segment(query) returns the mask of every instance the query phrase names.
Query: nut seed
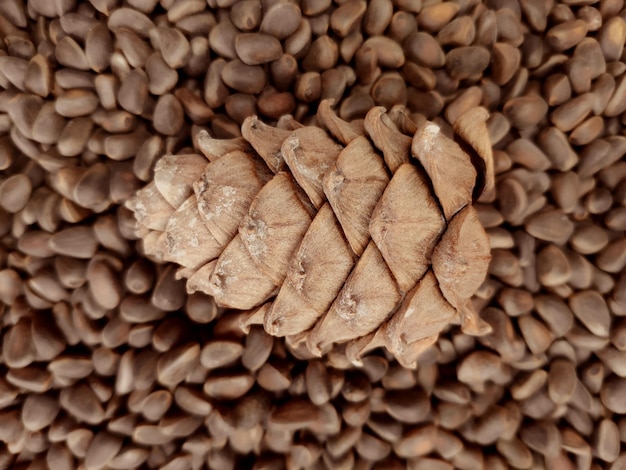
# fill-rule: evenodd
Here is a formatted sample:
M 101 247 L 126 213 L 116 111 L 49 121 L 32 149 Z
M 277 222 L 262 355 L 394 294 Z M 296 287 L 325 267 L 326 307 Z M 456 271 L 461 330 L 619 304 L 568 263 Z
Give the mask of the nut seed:
M 238 60 L 233 60 L 225 65 L 221 73 L 221 78 L 226 85 L 242 93 L 251 94 L 256 94 L 261 92 L 265 85 L 265 74 L 263 70 L 260 66 L 255 66 L 247 65 Z
M 423 32 L 417 32 L 408 37 L 404 44 L 404 50 L 408 60 L 424 67 L 433 69 L 442 67 L 446 62 L 446 57 L 439 43 L 431 36 Z
M 341 37 L 346 37 L 359 25 L 366 12 L 367 7 L 367 3 L 361 0 L 350 0 L 344 3 L 331 14 L 330 19 L 330 26 L 337 35 Z
M 435 4 L 424 7 L 417 16 L 418 24 L 421 28 L 430 32 L 438 32 L 442 27 L 450 22 L 458 12 L 460 8 L 457 4 L 451 3 L 442 3 L 440 4 Z
M 611 321 L 609 311 L 603 298 L 598 292 L 592 291 L 582 291 L 575 294 L 570 297 L 570 307 L 576 316 L 591 332 L 600 337 L 606 337 L 609 333 Z
M 278 2 L 266 11 L 263 17 L 260 28 L 260 32 L 273 36 L 279 40 L 285 39 L 296 31 L 301 22 L 301 14 L 300 9 L 296 4 L 285 2 Z
M 550 46 L 557 51 L 563 51 L 569 49 L 579 43 L 585 36 L 587 32 L 587 24 L 582 20 L 574 20 L 562 23 L 550 29 L 546 34 L 546 38 Z
M 55 103 L 55 109 L 58 114 L 65 117 L 78 117 L 90 114 L 97 108 L 98 102 L 97 96 L 91 92 L 84 90 L 70 90 L 58 97 Z
M 511 123 L 511 125 L 519 129 L 525 129 L 536 126 L 542 119 L 548 110 L 548 106 L 540 96 L 534 95 L 528 95 L 522 97 L 514 98 L 506 102 L 503 109 L 504 113 Z
M 462 47 L 451 50 L 446 56 L 446 69 L 452 78 L 461 80 L 478 76 L 489 66 L 490 56 L 487 50 L 478 46 L 469 46 L 467 47 Z
M 311 45 L 309 51 L 303 60 L 302 65 L 305 71 L 323 71 L 334 67 L 338 59 L 338 48 L 336 43 L 328 36 L 324 35 L 317 38 Z
M 179 100 L 173 95 L 168 93 L 159 97 L 154 111 L 153 124 L 158 133 L 168 136 L 172 136 L 177 134 L 183 126 L 184 120 L 184 110 Z
M 607 21 L 603 24 L 598 33 L 598 40 L 602 49 L 606 61 L 617 60 L 621 57 L 624 46 L 624 42 L 626 39 L 626 22 L 620 17 L 608 17 Z
M 250 33 L 237 35 L 235 42 L 235 49 L 239 58 L 244 64 L 251 65 L 259 65 L 274 61 L 281 57 L 282 53 L 282 48 L 280 42 L 274 37 L 266 34 Z

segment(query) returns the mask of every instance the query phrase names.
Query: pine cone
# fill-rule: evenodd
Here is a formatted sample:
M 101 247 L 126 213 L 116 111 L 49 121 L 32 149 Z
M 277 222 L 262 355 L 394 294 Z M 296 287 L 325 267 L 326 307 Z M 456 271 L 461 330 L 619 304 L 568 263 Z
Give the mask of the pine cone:
M 414 366 L 419 353 L 432 344 L 447 325 L 458 322 L 468 334 L 485 334 L 489 326 L 478 318 L 469 300 L 484 280 L 490 259 L 489 240 L 471 203 L 482 193 L 493 191 L 493 164 L 486 126 L 487 112 L 480 107 L 467 112 L 454 124 L 455 141 L 445 135 L 438 125 L 427 121 L 417 127 L 402 109 L 373 108 L 363 121 L 348 123 L 334 115 L 327 101 L 319 106 L 316 126 L 303 126 L 286 118 L 275 128 L 251 117 L 242 125 L 242 137 L 229 140 L 214 140 L 203 130 L 195 138 L 202 155 L 169 155 L 158 160 L 153 181 L 137 193 L 127 206 L 135 212 L 146 255 L 181 265 L 178 276 L 187 278 L 187 289 L 212 295 L 219 306 L 250 311 L 247 323 L 262 323 L 269 334 L 287 337 L 288 343 L 320 356 L 336 343 L 346 343 L 346 354 L 357 364 L 362 353 L 383 345 L 405 366 Z

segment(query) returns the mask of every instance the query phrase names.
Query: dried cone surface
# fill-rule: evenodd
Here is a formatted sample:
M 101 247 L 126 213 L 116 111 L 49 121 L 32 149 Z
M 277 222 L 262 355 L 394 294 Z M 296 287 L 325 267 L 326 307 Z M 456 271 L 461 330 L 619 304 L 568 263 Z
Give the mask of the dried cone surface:
M 458 119 L 456 137 L 462 145 L 444 134 L 438 125 L 426 120 L 413 135 L 402 134 L 383 108 L 373 108 L 362 122 L 345 122 L 334 114 L 328 102 L 322 102 L 317 115 L 318 126 L 272 127 L 251 116 L 242 124 L 242 138 L 226 141 L 214 140 L 205 132 L 197 137 L 201 155 L 168 155 L 157 162 L 153 180 L 126 204 L 135 214 L 146 255 L 180 265 L 178 276 L 187 278 L 187 291 L 210 294 L 219 307 L 253 311 L 248 325 L 261 322 L 269 335 L 287 336 L 292 345 L 301 345 L 315 356 L 329 351 L 334 343 L 345 343 L 350 358 L 359 364 L 362 352 L 384 345 L 404 366 L 415 366 L 417 358 L 450 323 L 460 323 L 467 334 L 486 334 L 490 329 L 474 312 L 470 300 L 485 278 L 490 260 L 489 240 L 472 205 L 473 198 L 493 188 L 492 159 L 486 126 L 487 112 L 481 108 L 472 109 Z

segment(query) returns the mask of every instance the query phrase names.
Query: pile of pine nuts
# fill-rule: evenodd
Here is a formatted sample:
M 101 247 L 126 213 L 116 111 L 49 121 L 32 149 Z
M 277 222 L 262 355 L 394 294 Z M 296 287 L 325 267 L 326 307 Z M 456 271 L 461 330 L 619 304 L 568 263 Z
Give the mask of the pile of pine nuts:
M 626 11 L 623 0 L 370 0 L 1 0 L 0 5 L 0 444 L 0 468 L 27 469 L 282 469 L 576 469 L 626 469 L 626 76 Z M 362 118 L 376 104 L 406 115 L 407 122 L 433 121 L 447 134 L 463 111 L 482 105 L 490 111 L 488 130 L 494 151 L 497 191 L 481 198 L 475 206 L 489 235 L 493 257 L 487 279 L 472 302 L 494 331 L 477 339 L 451 327 L 421 358 L 417 370 L 404 369 L 381 350 L 367 356 L 361 369 L 353 366 L 338 347 L 320 360 L 303 358 L 257 326 L 244 333 L 239 326 L 244 312 L 222 311 L 206 295 L 186 293 L 173 265 L 159 265 L 143 256 L 132 213 L 123 204 L 152 177 L 154 165 L 162 155 L 198 153 L 196 136 L 203 130 L 218 138 L 238 137 L 244 118 L 255 114 L 268 123 L 293 119 L 312 125 L 322 99 L 333 99 L 338 116 L 348 121 Z

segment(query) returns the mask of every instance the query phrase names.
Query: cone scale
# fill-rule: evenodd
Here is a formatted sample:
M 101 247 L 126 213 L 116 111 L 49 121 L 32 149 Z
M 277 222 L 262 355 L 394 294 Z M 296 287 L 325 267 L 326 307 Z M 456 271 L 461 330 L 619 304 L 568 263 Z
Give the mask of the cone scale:
M 288 344 L 320 356 L 337 344 L 344 344 L 350 360 L 359 364 L 361 355 L 377 347 L 386 347 L 405 367 L 414 367 L 419 354 L 431 345 L 449 324 L 460 324 L 467 334 L 484 335 L 489 327 L 479 319 L 469 300 L 485 279 L 490 259 L 489 240 L 472 205 L 474 198 L 493 191 L 493 164 L 486 126 L 487 112 L 481 108 L 472 109 L 459 118 L 454 127 L 454 139 L 447 137 L 435 123 L 426 121 L 414 130 L 402 125 L 400 112 L 388 113 L 381 107 L 372 108 L 363 121 L 344 122 L 334 114 L 328 101 L 320 103 L 316 126 L 304 126 L 290 120 L 281 128 L 268 125 L 253 117 L 243 123 L 241 139 L 218 140 L 201 131 L 194 142 L 203 155 L 168 155 L 156 164 L 154 180 L 126 204 L 134 211 L 145 253 L 156 260 L 179 264 L 179 276 L 187 279 L 187 290 L 212 295 L 218 305 L 226 308 L 251 311 L 252 322 L 261 323 L 270 335 L 287 337 Z

